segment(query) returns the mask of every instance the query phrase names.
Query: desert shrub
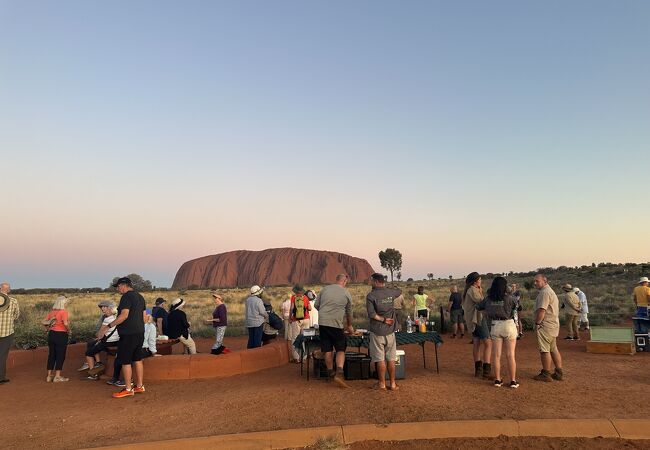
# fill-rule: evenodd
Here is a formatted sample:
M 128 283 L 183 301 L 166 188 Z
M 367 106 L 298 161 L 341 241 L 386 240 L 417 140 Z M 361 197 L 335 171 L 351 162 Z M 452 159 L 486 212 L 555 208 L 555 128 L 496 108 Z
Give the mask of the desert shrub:
M 41 301 L 37 301 L 34 305 L 34 308 L 39 311 L 45 312 L 50 311 L 53 305 L 53 302 L 45 300 Z

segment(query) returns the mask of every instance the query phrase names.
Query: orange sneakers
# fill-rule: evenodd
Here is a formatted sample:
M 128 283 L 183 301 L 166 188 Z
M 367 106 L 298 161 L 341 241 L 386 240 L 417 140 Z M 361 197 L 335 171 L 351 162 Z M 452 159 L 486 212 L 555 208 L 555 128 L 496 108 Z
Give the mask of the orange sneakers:
M 142 386 L 138 387 L 137 386 L 133 388 L 133 392 L 136 393 L 141 393 L 145 392 L 145 388 L 143 384 Z
M 134 389 L 127 389 L 125 388 L 121 390 L 122 391 L 112 393 L 112 397 L 115 398 L 121 398 L 130 396 L 134 396 Z

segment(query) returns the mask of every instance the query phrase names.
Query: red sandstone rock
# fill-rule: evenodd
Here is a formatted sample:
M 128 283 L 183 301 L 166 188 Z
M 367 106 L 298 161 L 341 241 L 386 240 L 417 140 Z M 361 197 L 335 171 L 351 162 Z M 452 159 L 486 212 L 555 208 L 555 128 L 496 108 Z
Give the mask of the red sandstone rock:
M 335 252 L 288 248 L 279 248 L 259 251 L 241 250 L 203 257 L 186 262 L 179 268 L 171 288 L 177 289 L 195 286 L 204 288 L 211 287 L 249 287 L 255 284 L 265 286 L 288 285 L 296 283 L 315 284 L 333 283 L 337 274 L 347 273 L 353 283 L 367 280 L 374 270 L 366 260 Z

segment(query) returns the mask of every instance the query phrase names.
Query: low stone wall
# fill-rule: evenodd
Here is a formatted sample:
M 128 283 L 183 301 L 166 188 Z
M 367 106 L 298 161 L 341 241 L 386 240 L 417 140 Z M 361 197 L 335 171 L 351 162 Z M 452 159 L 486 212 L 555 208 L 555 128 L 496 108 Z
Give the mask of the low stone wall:
M 146 380 L 173 380 L 223 378 L 241 374 L 245 374 L 280 366 L 289 363 L 288 349 L 284 340 L 281 343 L 274 343 L 260 348 L 238 351 L 226 354 L 218 355 L 203 353 L 192 355 L 171 355 L 144 359 Z M 7 363 L 8 370 L 26 365 L 41 365 L 45 367 L 49 348 L 41 347 L 33 350 L 18 350 L 10 351 Z M 78 360 L 80 365 L 86 349 L 86 343 L 68 345 L 66 361 Z M 109 368 L 112 364 L 112 358 L 109 358 Z

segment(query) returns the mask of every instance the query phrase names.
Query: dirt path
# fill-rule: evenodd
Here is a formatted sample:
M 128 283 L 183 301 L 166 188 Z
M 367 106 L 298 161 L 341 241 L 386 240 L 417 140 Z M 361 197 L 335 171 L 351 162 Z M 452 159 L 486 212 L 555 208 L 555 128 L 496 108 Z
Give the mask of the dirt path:
M 532 334 L 528 334 L 518 345 L 519 389 L 495 388 L 489 382 L 473 378 L 470 340 L 446 340 L 439 350 L 441 374 L 435 374 L 433 346 L 427 343 L 428 369 L 423 369 L 420 346 L 404 346 L 407 353 L 407 379 L 401 381 L 401 391 L 381 392 L 369 390 L 372 381 L 352 381 L 350 390 L 342 390 L 320 380 L 307 381 L 299 376 L 299 366 L 289 365 L 249 375 L 217 380 L 202 380 L 146 382 L 147 392 L 132 398 L 114 399 L 109 396 L 114 389 L 103 382 L 81 381 L 75 372 L 81 361 L 66 361 L 64 373 L 73 378 L 69 383 L 45 384 L 45 367 L 23 367 L 8 374 L 12 381 L 0 387 L 0 429 L 4 448 L 50 448 L 65 449 L 157 440 L 233 433 L 343 424 L 403 422 L 433 420 L 559 418 L 648 418 L 650 407 L 644 400 L 650 383 L 650 374 L 647 369 L 650 356 L 642 353 L 634 356 L 596 355 L 586 353 L 584 342 L 561 342 L 566 378 L 565 382 L 541 383 L 530 380 L 539 370 L 539 361 Z M 227 345 L 235 350 L 245 347 L 244 338 L 228 338 Z M 200 341 L 199 350 L 207 351 L 210 341 Z

